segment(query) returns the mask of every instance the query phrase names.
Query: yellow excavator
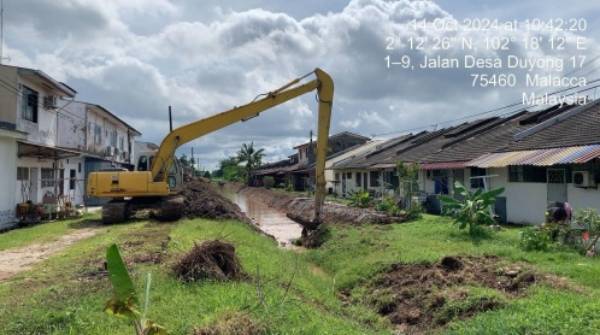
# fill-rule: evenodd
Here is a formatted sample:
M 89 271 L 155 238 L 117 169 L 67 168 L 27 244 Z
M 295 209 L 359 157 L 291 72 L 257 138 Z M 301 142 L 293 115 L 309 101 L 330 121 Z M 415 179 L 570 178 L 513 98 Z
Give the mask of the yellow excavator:
M 169 184 L 169 175 L 174 162 L 175 152 L 178 147 L 200 137 L 240 121 L 244 121 L 257 116 L 264 111 L 307 93 L 316 90 L 318 103 L 318 133 L 316 153 L 315 194 L 315 209 L 313 224 L 320 223 L 321 210 L 325 196 L 325 178 L 324 173 L 328 142 L 334 87 L 331 77 L 324 71 L 317 68 L 313 72 L 298 78 L 275 90 L 258 96 L 250 103 L 185 125 L 171 131 L 163 140 L 155 156 L 151 161 L 151 168 L 147 171 L 98 171 L 89 173 L 86 192 L 88 196 L 112 199 L 102 207 L 102 221 L 107 224 L 126 221 L 132 213 L 140 209 L 150 209 L 157 219 L 166 221 L 179 219 L 183 211 L 183 199 L 178 193 L 177 187 Z M 302 84 L 304 79 L 313 74 L 317 78 Z

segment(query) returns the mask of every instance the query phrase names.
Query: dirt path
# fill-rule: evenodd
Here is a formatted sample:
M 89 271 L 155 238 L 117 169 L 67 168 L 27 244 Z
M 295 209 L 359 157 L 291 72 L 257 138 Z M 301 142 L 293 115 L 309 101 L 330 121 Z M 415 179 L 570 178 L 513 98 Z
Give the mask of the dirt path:
M 95 235 L 100 230 L 91 228 L 87 228 L 77 230 L 69 234 L 61 236 L 58 240 L 45 243 L 34 243 L 27 246 L 0 251 L 0 282 L 5 280 L 20 272 L 30 269 L 35 264 L 47 259 L 52 255 L 62 250 L 78 241 Z

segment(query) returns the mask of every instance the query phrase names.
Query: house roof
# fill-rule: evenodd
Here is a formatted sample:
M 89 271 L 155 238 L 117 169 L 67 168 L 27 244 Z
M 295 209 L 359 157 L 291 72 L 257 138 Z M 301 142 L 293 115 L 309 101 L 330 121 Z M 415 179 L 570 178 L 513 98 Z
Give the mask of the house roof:
M 107 114 L 115 119 L 119 122 L 126 126 L 128 128 L 133 132 L 134 132 L 136 136 L 142 136 L 141 132 L 140 132 L 123 120 L 113 113 L 109 111 L 109 110 L 98 104 L 91 103 L 82 101 L 77 101 L 79 102 L 95 108 Z
M 367 142 L 358 144 L 327 156 L 327 160 L 330 160 L 338 158 L 343 159 L 351 157 L 362 153 L 367 152 L 378 145 L 384 142 L 381 140 L 372 140 Z M 347 157 L 340 157 L 345 155 L 350 155 Z
M 352 137 L 366 141 L 370 140 L 370 138 L 362 135 L 347 131 L 343 131 L 329 136 L 329 141 L 334 140 L 339 137 L 346 136 Z M 307 142 L 302 144 L 301 144 L 294 147 L 294 149 L 309 145 L 311 142 Z M 316 143 L 314 142 L 312 142 L 312 143 Z
M 484 168 L 497 167 L 503 167 L 511 165 L 522 165 L 545 166 L 550 166 L 558 164 L 579 164 L 588 162 L 600 156 L 600 144 L 579 146 L 545 149 L 541 149 L 518 151 L 514 151 L 486 154 L 465 164 L 467 166 L 472 166 Z
M 61 92 L 65 95 L 72 98 L 77 94 L 77 91 L 65 84 L 54 79 L 50 76 L 42 71 L 37 69 L 2 64 L 1 66 L 13 68 L 17 69 L 18 73 L 23 76 L 31 76 L 35 77 L 39 79 L 46 84 L 57 90 Z
M 464 135 L 455 141 L 450 141 L 436 151 L 431 152 L 420 161 L 423 163 L 433 163 L 457 161 L 469 161 L 478 157 L 484 154 L 501 150 L 508 148 L 515 134 L 529 127 L 530 126 L 520 124 L 520 121 L 528 116 L 524 111 L 511 116 L 499 119 L 482 127 L 479 131 L 474 131 Z
M 498 120 L 497 116 L 463 123 L 456 126 L 441 129 L 433 131 L 425 131 L 415 134 L 411 134 L 405 135 L 389 140 L 375 150 L 357 158 L 340 162 L 334 165 L 335 168 L 343 168 L 347 169 L 354 168 L 387 168 L 395 166 L 396 162 L 400 161 L 409 162 L 423 162 L 429 156 L 439 152 L 448 144 L 461 142 L 473 134 L 477 133 L 482 129 L 486 129 L 494 126 Z
M 433 163 L 459 161 L 464 162 L 470 161 L 487 154 L 498 152 L 510 152 L 528 150 L 582 146 L 600 143 L 600 103 L 591 103 L 584 106 L 553 106 L 534 112 L 522 111 L 511 116 L 500 119 L 491 123 L 489 128 L 484 131 L 467 136 L 461 141 L 447 146 L 438 152 L 428 155 L 422 162 L 427 163 Z
M 557 114 L 543 121 L 547 123 L 542 125 L 537 129 L 533 129 L 524 135 L 515 138 L 506 151 L 510 151 L 562 147 L 587 145 L 600 143 L 600 99 L 582 106 L 566 106 Z
M 395 146 L 415 136 L 416 135 L 410 134 L 406 134 L 382 142 L 373 147 L 368 150 L 347 158 L 339 161 L 333 164 L 332 168 L 340 169 L 345 168 L 359 168 L 363 166 L 366 166 L 366 162 L 370 156 L 384 151 L 385 150 Z

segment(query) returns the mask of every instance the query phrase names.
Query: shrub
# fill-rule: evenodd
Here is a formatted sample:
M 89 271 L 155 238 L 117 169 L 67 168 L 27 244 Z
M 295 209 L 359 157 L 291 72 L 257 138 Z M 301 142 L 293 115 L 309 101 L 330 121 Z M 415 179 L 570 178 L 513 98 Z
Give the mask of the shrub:
M 538 228 L 530 228 L 523 229 L 520 234 L 520 246 L 523 250 L 530 251 L 546 251 L 551 243 L 551 239 L 548 231 Z
M 378 201 L 375 205 L 375 210 L 382 212 L 384 212 L 389 213 L 391 209 L 396 206 L 396 204 L 393 198 L 389 197 L 384 197 L 384 198 Z
M 590 239 L 587 241 L 583 241 L 585 250 L 588 254 L 595 254 L 595 246 L 600 238 L 600 216 L 595 209 L 587 208 L 576 212 L 575 217 L 575 222 L 578 224 L 583 226 L 585 230 L 589 232 Z
M 357 191 L 359 192 L 355 192 L 350 195 L 350 200 L 349 204 L 350 206 L 363 208 L 369 207 L 372 201 L 370 194 L 366 191 Z
M 263 186 L 268 189 L 272 188 L 275 184 L 275 181 L 273 177 L 271 176 L 264 176 L 262 180 L 263 182 Z
M 289 192 L 290 192 L 294 191 L 293 184 L 291 182 L 287 182 L 286 187 L 285 185 L 285 190 Z
M 406 211 L 406 216 L 407 220 L 414 220 L 419 219 L 422 217 L 423 209 L 419 204 L 412 204 L 412 206 L 408 209 Z
M 459 229 L 463 229 L 468 228 L 469 234 L 473 236 L 480 232 L 479 226 L 487 225 L 491 225 L 495 223 L 494 219 L 490 211 L 490 206 L 494 205 L 497 196 L 501 194 L 504 190 L 503 188 L 496 189 L 485 192 L 480 188 L 475 192 L 468 191 L 460 182 L 455 182 L 455 193 L 461 196 L 462 200 L 455 199 L 447 196 L 441 196 L 440 198 L 443 204 L 443 212 L 454 218 L 454 223 L 458 225 Z

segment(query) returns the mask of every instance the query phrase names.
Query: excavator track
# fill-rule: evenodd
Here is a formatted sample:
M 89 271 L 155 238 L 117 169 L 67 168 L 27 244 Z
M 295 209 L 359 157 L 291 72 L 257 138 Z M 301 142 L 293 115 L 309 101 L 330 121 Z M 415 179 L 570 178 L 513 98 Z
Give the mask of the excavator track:
M 156 219 L 160 221 L 174 221 L 178 220 L 183 216 L 184 204 L 184 196 L 170 196 L 166 197 L 159 202 L 157 209 L 153 211 L 153 214 Z
M 102 220 L 103 224 L 114 224 L 124 222 L 128 220 L 130 215 L 130 212 L 128 204 L 126 201 L 112 201 L 102 206 Z

